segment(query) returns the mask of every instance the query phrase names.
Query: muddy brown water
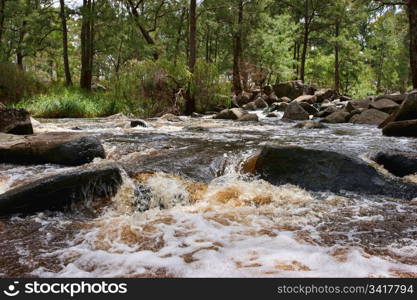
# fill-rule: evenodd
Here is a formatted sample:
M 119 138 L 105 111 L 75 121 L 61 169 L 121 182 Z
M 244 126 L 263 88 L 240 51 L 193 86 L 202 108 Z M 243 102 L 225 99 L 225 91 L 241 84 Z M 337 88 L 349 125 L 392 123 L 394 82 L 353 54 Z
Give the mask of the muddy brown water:
M 241 172 L 242 163 L 268 143 L 299 146 L 335 151 L 364 158 L 374 151 L 389 150 L 417 151 L 417 139 L 383 137 L 376 127 L 347 124 L 331 125 L 324 129 L 294 129 L 290 123 L 264 118 L 258 124 L 183 117 L 181 122 L 172 122 L 155 119 L 147 120 L 151 128 L 129 128 L 128 120 L 88 119 L 42 120 L 36 131 L 71 131 L 76 127 L 101 139 L 107 152 L 107 159 L 92 162 L 98 164 L 111 160 L 119 162 L 125 171 L 123 185 L 115 197 L 84 202 L 63 212 L 42 212 L 28 216 L 12 216 L 0 218 L 0 277 L 271 277 L 417 277 L 417 201 L 411 201 L 352 193 L 312 193 L 291 185 L 275 186 Z M 0 168 L 0 193 L 42 177 L 73 169 L 54 165 L 15 166 L 3 164 Z

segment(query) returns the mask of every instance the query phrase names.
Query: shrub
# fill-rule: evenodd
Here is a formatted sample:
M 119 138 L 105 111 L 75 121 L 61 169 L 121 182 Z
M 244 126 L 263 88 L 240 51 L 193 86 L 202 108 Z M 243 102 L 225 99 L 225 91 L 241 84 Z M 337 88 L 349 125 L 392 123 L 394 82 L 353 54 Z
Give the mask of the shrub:
M 35 76 L 30 73 L 24 71 L 14 64 L 5 62 L 6 63 L 0 63 L 0 100 L 5 103 L 15 103 L 19 101 L 24 97 L 30 96 L 43 90 L 42 84 L 37 80 Z

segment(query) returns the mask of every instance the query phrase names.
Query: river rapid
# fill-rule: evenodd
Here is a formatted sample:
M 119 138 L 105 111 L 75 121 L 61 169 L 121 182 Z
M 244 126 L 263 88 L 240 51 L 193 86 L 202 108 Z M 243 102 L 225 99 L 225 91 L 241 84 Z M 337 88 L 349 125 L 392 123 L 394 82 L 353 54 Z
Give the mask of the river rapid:
M 75 119 L 41 120 L 35 131 L 39 132 L 64 131 L 83 132 L 96 136 L 102 141 L 107 153 L 107 159 L 97 159 L 91 164 L 100 164 L 115 161 L 123 165 L 124 182 L 114 198 L 80 202 L 64 212 L 42 212 L 28 216 L 9 216 L 0 219 L 0 277 L 313 277 L 417 277 L 417 200 L 407 201 L 386 197 L 343 192 L 338 194 L 310 192 L 291 185 L 275 186 L 244 172 L 247 160 L 267 144 L 296 145 L 310 148 L 335 151 L 367 160 L 371 152 L 383 150 L 417 151 L 417 139 L 383 137 L 380 129 L 373 126 L 345 124 L 331 125 L 323 129 L 294 129 L 293 124 L 279 120 L 262 118 L 259 123 L 252 123 L 181 117 L 181 122 L 171 122 L 158 119 L 147 120 L 150 128 L 130 128 L 128 119 Z M 39 165 L 23 166 L 0 164 L 0 194 L 34 180 L 74 169 L 55 165 Z M 382 167 L 374 164 L 379 171 L 387 173 Z M 404 180 L 417 180 L 412 176 Z

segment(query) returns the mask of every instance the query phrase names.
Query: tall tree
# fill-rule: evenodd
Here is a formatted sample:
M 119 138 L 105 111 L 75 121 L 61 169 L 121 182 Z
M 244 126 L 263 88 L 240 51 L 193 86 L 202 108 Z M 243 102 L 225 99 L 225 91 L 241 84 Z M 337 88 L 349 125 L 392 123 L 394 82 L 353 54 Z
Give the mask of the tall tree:
M 65 85 L 68 86 L 72 85 L 72 81 L 69 63 L 68 52 L 68 37 L 67 22 L 67 18 L 65 10 L 65 0 L 60 0 L 60 14 L 62 30 L 63 55 L 64 70 L 65 76 Z
M 410 45 L 410 63 L 412 78 L 413 85 L 414 89 L 417 89 L 417 0 L 408 0 L 407 7 L 409 19 L 409 23 Z
M 243 22 L 244 4 L 244 0 L 235 0 L 237 11 L 237 22 L 236 27 L 234 31 L 233 42 L 233 90 L 236 95 L 240 94 L 243 90 L 241 78 L 241 72 L 240 68 L 241 66 L 242 44 L 242 28 Z
M 81 66 L 80 83 L 80 87 L 86 90 L 91 90 L 92 82 L 93 68 L 94 46 L 94 24 L 95 4 L 95 0 L 83 0 L 83 5 L 81 9 L 82 17 L 81 40 Z
M 196 62 L 197 54 L 197 14 L 196 12 L 197 8 L 197 4 L 196 0 L 190 0 L 190 6 L 189 29 L 189 61 L 188 65 L 190 73 L 194 74 Z M 195 110 L 195 97 L 193 91 L 191 91 L 189 86 L 187 91 L 186 100 L 186 114 L 191 115 Z

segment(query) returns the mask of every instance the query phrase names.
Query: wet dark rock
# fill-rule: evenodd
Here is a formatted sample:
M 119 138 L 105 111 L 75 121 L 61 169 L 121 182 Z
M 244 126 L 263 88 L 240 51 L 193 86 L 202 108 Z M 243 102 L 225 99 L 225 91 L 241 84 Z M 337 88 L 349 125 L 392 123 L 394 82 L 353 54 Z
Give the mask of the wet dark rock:
M 330 89 L 323 89 L 316 91 L 315 94 L 317 101 L 318 102 L 320 103 L 324 101 L 325 100 L 333 100 L 337 98 L 338 96 L 338 94 L 336 90 Z
M 261 97 L 257 98 L 254 102 L 255 106 L 259 109 L 261 109 L 265 108 L 269 106 L 268 103 L 262 98 Z
M 249 113 L 245 110 L 241 108 L 233 108 L 231 109 L 226 109 L 222 111 L 215 116 L 214 115 L 214 119 L 235 120 L 239 119 L 244 115 Z
M 295 99 L 303 95 L 314 95 L 315 89 L 312 87 L 302 83 L 302 81 L 298 80 L 294 81 L 292 81 L 280 83 L 273 86 L 274 91 L 277 96 L 277 97 L 281 98 L 283 97 L 287 97 L 291 99 Z
M 387 136 L 406 137 L 417 137 L 417 120 L 407 120 L 409 121 L 404 121 L 392 122 L 387 125 L 383 128 L 383 134 Z
M 406 136 L 417 137 L 417 130 L 415 130 L 417 127 L 417 91 L 413 91 L 407 95 L 404 101 L 399 108 L 380 125 L 383 129 L 383 134 L 390 136 Z
M 335 193 L 339 193 L 343 191 L 350 191 L 368 194 L 384 195 L 411 200 L 417 196 L 417 185 L 407 183 L 391 179 L 384 176 L 379 173 L 372 167 L 357 157 L 351 157 L 335 152 L 322 150 L 306 149 L 294 146 L 279 146 L 272 145 L 264 147 L 256 162 L 256 172 L 261 175 L 261 178 L 275 185 L 290 184 L 296 185 L 311 191 L 330 191 Z
M 350 118 L 351 114 L 348 112 L 343 110 L 339 110 L 329 115 L 324 119 L 321 121 L 325 123 L 330 123 L 334 124 L 339 123 L 347 123 Z
M 85 169 L 81 168 L 70 172 L 60 174 L 37 180 L 29 184 L 18 187 L 0 195 L 0 215 L 19 213 L 27 214 L 47 210 L 61 210 L 78 201 L 89 200 L 99 197 L 110 197 L 114 195 L 122 183 L 122 179 L 120 169 L 115 165 L 105 165 L 101 166 L 95 166 Z
M 270 105 L 276 102 L 280 102 L 281 101 L 273 92 L 272 94 L 266 97 L 265 98 L 265 102 L 269 105 Z
M 82 129 L 80 127 L 76 126 L 74 127 L 72 127 L 71 130 L 77 131 L 81 131 Z
M 317 115 L 319 111 L 313 106 L 305 102 L 301 102 L 300 105 L 303 109 L 309 113 L 309 115 L 317 116 L 315 115 Z
M 19 136 L 4 134 L 0 134 L 0 163 L 36 164 L 39 163 L 48 163 L 72 166 L 80 165 L 91 162 L 95 158 L 105 158 L 105 152 L 101 143 L 96 137 L 88 136 L 76 133 L 55 133 L 43 133 L 26 136 Z
M 375 97 L 374 101 L 378 101 L 382 99 L 387 99 L 395 102 L 401 104 L 405 99 L 407 95 L 408 94 L 395 93 L 394 94 L 380 95 L 382 96 Z
M 297 128 L 314 129 L 321 129 L 326 128 L 328 127 L 319 122 L 313 121 L 304 121 L 296 124 L 293 128 Z
M 350 105 L 352 105 L 353 109 L 361 108 L 368 109 L 370 107 L 371 101 L 370 99 L 358 99 L 360 100 L 355 100 L 349 101 Z
M 285 112 L 283 118 L 283 120 L 309 120 L 309 113 L 303 109 L 301 105 L 297 102 L 295 101 L 293 101 L 286 107 Z
M 33 129 L 30 118 L 30 113 L 23 109 L 16 109 L 12 108 L 0 107 L 0 133 L 6 133 L 20 135 L 33 134 Z
M 383 112 L 375 109 L 367 109 L 362 112 L 363 113 L 357 114 L 356 114 L 348 121 L 355 124 L 357 124 L 380 125 L 388 116 L 389 118 L 389 114 Z
M 384 167 L 388 171 L 396 176 L 401 177 L 417 173 L 417 154 L 401 152 L 378 152 L 373 158 L 373 160 Z
M 271 112 L 267 114 L 266 117 L 269 118 L 277 118 L 278 116 L 278 114 L 274 112 Z
M 338 108 L 334 105 L 333 104 L 327 107 L 323 110 L 322 110 L 315 116 L 322 118 L 324 118 L 332 114 L 333 113 L 338 111 Z
M 199 113 L 195 112 L 194 111 L 191 115 L 192 118 L 199 118 L 203 117 L 203 115 Z
M 271 85 L 267 85 L 263 87 L 263 91 L 265 95 L 269 96 L 272 95 L 272 94 L 274 91 Z
M 145 128 L 149 127 L 147 123 L 143 120 L 132 120 L 130 124 L 130 125 L 132 128 L 137 127 L 143 127 Z
M 371 107 L 380 111 L 390 114 L 394 112 L 398 109 L 400 105 L 393 101 L 388 99 L 380 99 L 370 104 Z

